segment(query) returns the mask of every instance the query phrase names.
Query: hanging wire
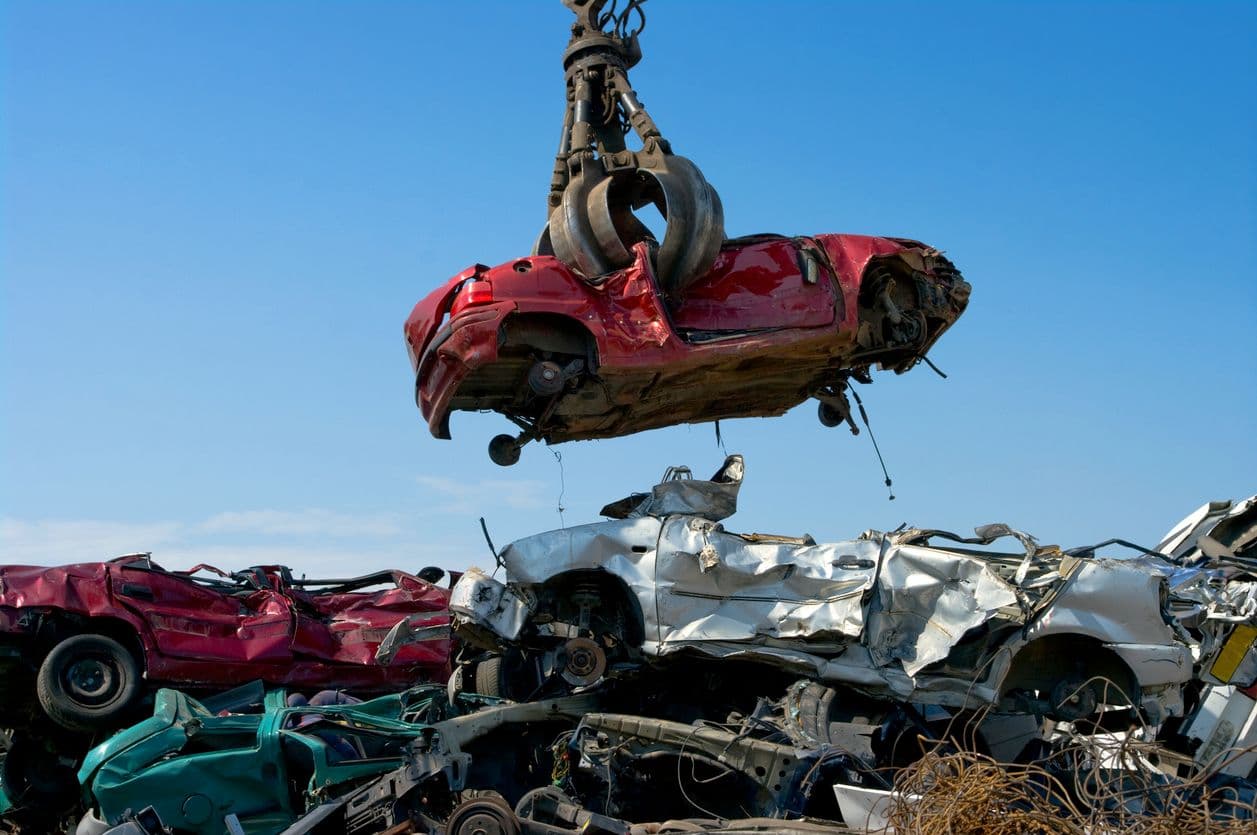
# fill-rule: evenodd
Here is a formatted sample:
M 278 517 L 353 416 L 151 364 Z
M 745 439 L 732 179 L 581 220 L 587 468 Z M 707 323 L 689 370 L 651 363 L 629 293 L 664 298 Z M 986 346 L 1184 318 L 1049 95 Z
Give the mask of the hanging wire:
M 676 761 L 676 774 L 677 786 L 683 798 L 695 809 L 710 817 L 723 823 L 725 819 L 721 816 L 705 808 L 691 798 L 685 790 L 684 783 L 682 779 L 681 763 L 685 756 L 685 750 L 691 738 L 701 729 L 696 724 L 683 740 Z M 691 772 L 693 775 L 693 765 L 691 761 Z
M 875 450 L 880 465 L 883 471 L 885 485 L 888 489 L 888 500 L 892 501 L 896 498 L 892 489 L 892 480 L 887 471 L 880 449 L 870 425 L 867 413 L 861 399 L 855 389 L 851 387 L 850 391 L 857 405 L 862 420 L 867 430 Z
M 563 502 L 565 495 L 565 471 L 561 454 L 558 450 L 550 449 L 558 465 L 560 478 L 560 491 L 558 496 L 556 509 L 560 519 L 560 529 L 565 528 L 565 522 L 564 515 L 565 509 Z

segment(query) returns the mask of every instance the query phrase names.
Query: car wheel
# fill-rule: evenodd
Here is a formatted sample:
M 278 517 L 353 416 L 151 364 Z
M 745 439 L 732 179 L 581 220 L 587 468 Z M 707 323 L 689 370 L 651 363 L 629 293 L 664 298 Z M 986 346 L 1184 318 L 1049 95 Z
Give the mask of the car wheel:
M 42 663 L 37 676 L 37 697 L 46 714 L 61 726 L 77 730 L 90 730 L 118 719 L 134 702 L 140 693 L 140 672 L 136 660 L 128 650 L 115 640 L 99 634 L 82 634 L 67 639 L 55 646 Z
M 484 695 L 520 701 L 534 699 L 543 682 L 539 679 L 537 669 L 529 660 L 516 650 L 508 649 L 505 655 L 490 655 L 485 657 L 475 665 L 473 682 L 476 693 Z
M 521 830 L 519 821 L 511 808 L 502 797 L 483 796 L 467 800 L 454 809 L 446 823 L 445 830 L 450 835 L 519 835 Z
M 846 418 L 844 414 L 834 407 L 829 404 L 821 401 L 818 405 L 818 419 L 823 426 L 831 428 L 841 425 L 845 422 Z
M 491 656 L 479 662 L 475 668 L 475 691 L 481 695 L 497 697 L 503 697 L 507 688 L 503 678 L 503 660 L 501 656 Z
M 511 466 L 518 462 L 521 456 L 521 447 L 516 438 L 505 434 L 496 435 L 490 442 L 488 449 L 490 459 L 499 466 Z

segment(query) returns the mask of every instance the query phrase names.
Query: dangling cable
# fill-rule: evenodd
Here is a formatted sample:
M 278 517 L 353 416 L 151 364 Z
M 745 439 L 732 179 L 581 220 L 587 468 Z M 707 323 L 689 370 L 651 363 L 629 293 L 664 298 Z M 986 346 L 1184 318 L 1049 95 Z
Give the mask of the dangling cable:
M 931 369 L 943 379 L 947 379 L 949 376 L 942 371 L 925 355 L 921 355 L 920 359 L 924 361 Z
M 488 531 L 486 522 L 484 517 L 480 517 L 479 521 L 486 541 L 493 557 L 496 568 L 494 573 L 496 574 L 496 570 L 504 567 Z
M 563 504 L 563 500 L 565 495 L 565 472 L 562 459 L 561 454 L 558 450 L 550 449 L 559 467 L 560 481 L 560 491 L 557 502 L 557 512 L 560 517 L 560 529 L 565 528 L 564 512 L 565 508 Z
M 872 442 L 885 478 L 884 485 L 888 488 L 889 500 L 893 501 L 896 498 L 891 489 L 892 485 L 892 480 L 889 476 L 879 447 L 873 432 L 864 406 L 857 392 L 852 388 L 848 389 L 856 402 L 863 423 L 868 431 L 870 439 Z

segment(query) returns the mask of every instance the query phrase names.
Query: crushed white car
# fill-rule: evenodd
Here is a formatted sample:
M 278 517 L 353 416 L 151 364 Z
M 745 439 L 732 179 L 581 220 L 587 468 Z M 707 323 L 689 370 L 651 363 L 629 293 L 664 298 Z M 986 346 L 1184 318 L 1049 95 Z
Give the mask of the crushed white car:
M 732 455 L 709 481 L 694 479 L 687 468 L 671 468 L 649 494 L 637 494 L 603 508 L 608 521 L 546 532 L 510 543 L 498 556 L 505 583 L 473 568 L 457 584 L 450 598 L 455 630 L 466 643 L 503 654 L 475 673 L 476 689 L 506 689 L 498 676 L 528 679 L 521 696 L 543 691 L 549 681 L 570 688 L 588 687 L 646 664 L 659 666 L 691 658 L 751 660 L 880 698 L 959 708 L 994 706 L 1003 713 L 1031 713 L 1069 720 L 1091 715 L 1104 705 L 1137 707 L 1151 725 L 1182 713 L 1182 685 L 1193 677 L 1194 643 L 1169 614 L 1169 583 L 1176 565 L 1152 551 L 1112 558 L 1040 545 L 1030 536 L 1000 523 L 978 527 L 973 537 L 920 528 L 866 532 L 854 540 L 824 544 L 802 537 L 734 533 L 720 523 L 734 512 L 744 469 L 742 457 Z M 1016 550 L 1000 551 L 985 547 L 997 542 L 1014 542 Z

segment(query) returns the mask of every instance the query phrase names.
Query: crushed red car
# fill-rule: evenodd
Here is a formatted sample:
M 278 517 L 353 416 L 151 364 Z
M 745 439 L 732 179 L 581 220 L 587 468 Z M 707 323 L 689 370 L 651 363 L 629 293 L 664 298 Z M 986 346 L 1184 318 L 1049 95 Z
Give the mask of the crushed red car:
M 405 324 L 418 404 L 434 436 L 448 439 L 451 411 L 495 410 L 520 427 L 518 436 L 500 435 L 490 444 L 490 456 L 501 465 L 515 464 L 525 442 L 607 438 L 675 424 L 781 414 L 811 396 L 820 400 L 820 418 L 827 426 L 851 421 L 846 392 L 849 379 L 867 383 L 872 365 L 902 373 L 913 367 L 966 307 L 971 287 L 941 252 L 911 240 L 827 233 L 811 237 L 758 236 L 726 241 L 708 273 L 668 297 L 660 289 L 654 274 L 650 242 L 636 243 L 632 265 L 594 278 L 585 278 L 552 256 L 529 256 L 492 268 L 475 264 L 418 303 Z
M 335 686 L 359 693 L 387 692 L 425 680 L 444 680 L 449 674 L 450 641 L 444 637 L 422 642 L 399 651 L 387 666 L 376 663 L 375 654 L 382 637 L 403 618 L 417 625 L 447 624 L 449 591 L 434 584 L 445 572 L 427 568 L 418 576 L 391 570 L 345 580 L 298 580 L 286 566 L 261 566 L 230 574 L 201 564 L 188 571 L 167 571 L 142 553 L 108 561 L 52 567 L 0 566 L 0 662 L 6 699 L 0 709 L 0 727 L 23 727 L 37 706 L 60 726 L 86 731 L 112 725 L 142 698 L 148 685 L 176 684 L 195 689 L 219 689 L 253 680 L 316 689 Z

